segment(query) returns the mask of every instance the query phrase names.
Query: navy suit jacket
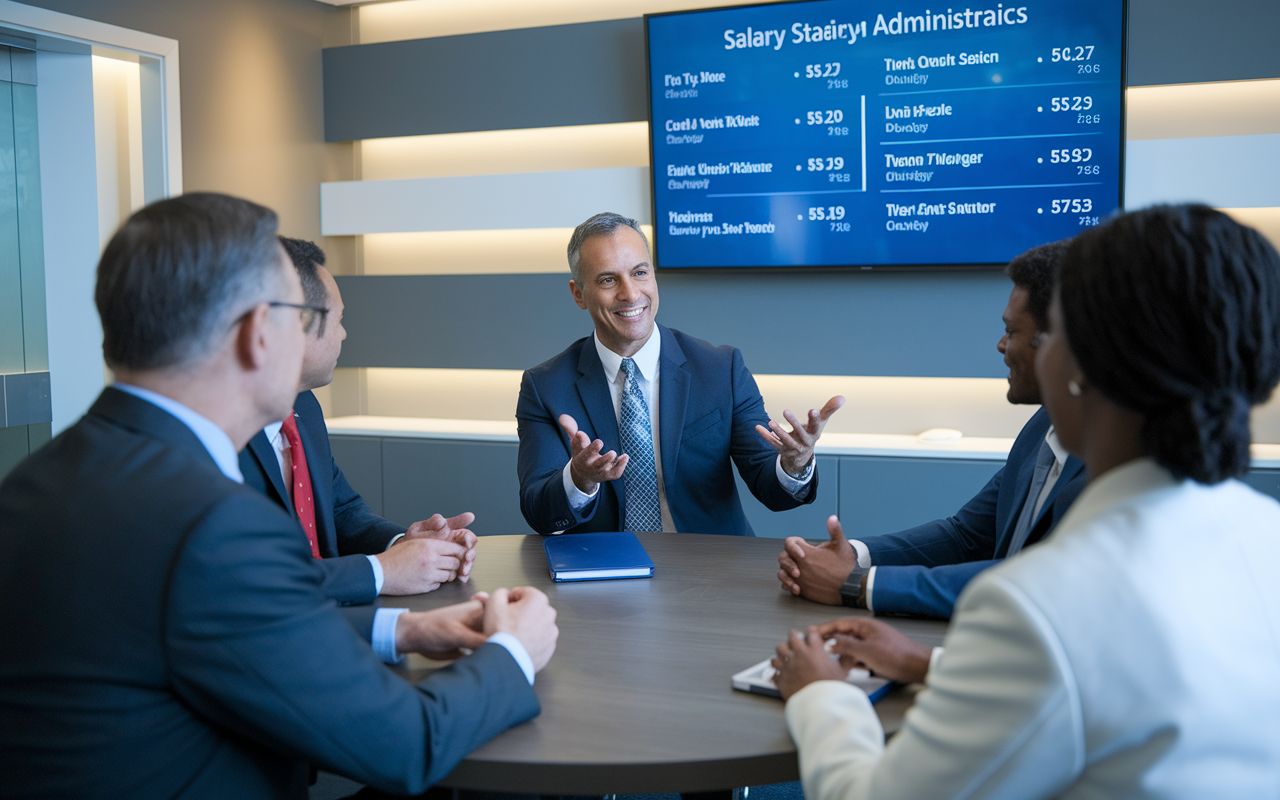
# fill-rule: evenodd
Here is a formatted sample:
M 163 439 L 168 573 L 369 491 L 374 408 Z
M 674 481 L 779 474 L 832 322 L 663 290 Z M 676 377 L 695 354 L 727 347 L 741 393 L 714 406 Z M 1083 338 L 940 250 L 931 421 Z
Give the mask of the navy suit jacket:
M 0 735 L 0 769 L 4 794 L 73 797 L 306 798 L 309 762 L 395 794 L 417 794 L 452 770 L 465 755 L 504 729 L 538 714 L 538 700 L 513 657 L 494 643 L 413 685 L 387 670 L 321 589 L 321 572 L 295 522 L 262 494 L 225 478 L 194 433 L 175 417 L 144 400 L 109 387 L 83 418 L 17 467 L 0 486 Z
M 777 453 L 760 438 L 754 427 L 769 423 L 756 383 L 736 348 L 711 344 L 659 325 L 662 334 L 658 386 L 659 428 L 663 476 L 670 513 L 678 531 L 754 536 L 740 503 L 730 464 L 735 464 L 748 488 L 766 507 L 780 512 L 815 500 L 818 480 L 816 469 L 805 494 L 798 500 L 781 487 L 774 470 Z M 617 417 L 593 337 L 587 336 L 547 362 L 524 372 L 517 409 L 519 436 L 518 468 L 522 511 L 529 525 L 538 533 L 622 530 L 625 494 L 622 478 L 601 486 L 597 497 L 579 512 L 570 509 L 561 474 L 571 455 L 569 439 L 557 421 L 561 414 L 570 414 L 589 437 L 603 441 L 604 451 L 621 451 Z
M 960 593 L 975 575 L 1006 557 L 1016 524 L 1028 496 L 1039 451 L 1051 425 L 1047 411 L 1042 408 L 1033 415 L 1017 437 L 1005 465 L 992 477 L 985 487 L 953 516 L 903 531 L 864 539 L 876 568 L 871 600 L 875 613 L 906 614 L 949 618 Z M 1054 528 L 1088 482 L 1082 461 L 1069 456 L 1027 539 L 1028 546 L 1045 537 Z
M 375 514 L 349 484 L 333 459 L 322 409 L 311 391 L 297 395 L 294 411 L 312 482 L 318 544 L 322 558 L 320 566 L 324 576 L 323 590 L 327 596 L 341 603 L 371 603 L 376 597 L 374 572 L 366 556 L 384 552 L 392 538 L 406 530 Z M 240 465 L 246 483 L 274 500 L 296 518 L 296 512 L 290 503 L 274 447 L 261 430 L 240 454 Z

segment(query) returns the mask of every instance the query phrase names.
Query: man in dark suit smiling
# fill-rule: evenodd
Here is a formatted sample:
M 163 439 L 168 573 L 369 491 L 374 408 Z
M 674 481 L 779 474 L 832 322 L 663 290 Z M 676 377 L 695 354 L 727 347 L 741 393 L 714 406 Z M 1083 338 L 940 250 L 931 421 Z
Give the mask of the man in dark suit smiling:
M 793 430 L 769 420 L 754 380 L 735 347 L 718 347 L 655 323 L 659 297 L 647 241 L 634 220 L 608 213 L 593 216 L 576 229 L 568 245 L 572 299 L 593 318 L 594 335 L 580 340 L 552 359 L 524 373 L 517 410 L 520 443 L 518 461 L 522 513 L 538 533 L 623 530 L 754 535 L 740 505 L 731 469 L 734 464 L 752 493 L 771 510 L 781 511 L 814 501 L 818 487 L 813 448 L 827 420 L 843 403 L 843 397 L 831 398 L 821 411 L 811 410 L 803 423 L 788 411 L 783 413 Z
M 503 590 L 431 612 L 373 615 L 373 608 L 340 609 L 321 593 L 322 576 L 295 521 L 262 494 L 241 485 L 237 452 L 265 423 L 283 418 L 295 398 L 307 333 L 318 319 L 276 239 L 276 214 L 265 208 L 224 195 L 194 194 L 158 202 L 134 214 L 106 245 L 99 267 L 95 297 L 104 328 L 104 356 L 117 377 L 83 418 L 15 468 L 0 486 L 0 767 L 5 793 L 28 796 L 305 798 L 309 762 L 396 794 L 417 794 L 452 770 L 466 754 L 500 732 L 540 713 L 532 678 L 553 653 L 557 632 L 546 597 L 531 587 Z M 386 661 L 414 651 L 451 659 L 475 651 L 413 686 L 385 669 L 363 636 L 374 639 Z

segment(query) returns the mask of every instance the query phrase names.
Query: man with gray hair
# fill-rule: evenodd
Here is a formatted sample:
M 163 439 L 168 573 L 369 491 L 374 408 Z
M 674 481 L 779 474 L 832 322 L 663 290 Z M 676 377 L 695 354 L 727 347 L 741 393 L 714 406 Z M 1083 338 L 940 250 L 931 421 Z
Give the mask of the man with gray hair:
M 814 501 L 818 487 L 813 449 L 827 421 L 845 400 L 836 396 L 802 422 L 788 410 L 783 413 L 792 430 L 768 419 L 757 386 L 737 348 L 715 345 L 654 323 L 660 299 L 647 241 L 635 220 L 604 212 L 577 226 L 569 242 L 570 291 L 576 305 L 590 313 L 595 331 L 550 360 L 524 372 L 517 410 L 520 446 L 518 460 L 522 513 L 538 533 L 628 530 L 754 535 L 739 502 L 731 465 L 735 465 L 751 492 L 771 510 L 781 511 Z
M 477 594 L 465 603 L 425 612 L 376 615 L 374 607 L 340 609 L 322 594 L 322 577 L 297 522 L 264 495 L 242 485 L 236 452 L 266 424 L 283 418 L 296 396 L 307 334 L 317 323 L 321 309 L 306 303 L 297 274 L 276 239 L 275 212 L 225 195 L 192 194 L 152 204 L 134 214 L 106 245 L 98 268 L 96 299 L 104 330 L 104 357 L 117 376 L 84 417 L 18 466 L 0 485 L 0 715 L 0 770 L 6 792 L 19 796 L 204 797 L 269 798 L 305 797 L 308 761 L 395 794 L 417 794 L 451 771 L 467 753 L 507 728 L 539 714 L 532 676 L 552 656 L 558 631 L 545 595 L 528 587 Z M 388 637 L 388 659 L 412 651 L 447 660 L 475 651 L 413 686 L 384 669 L 367 640 Z

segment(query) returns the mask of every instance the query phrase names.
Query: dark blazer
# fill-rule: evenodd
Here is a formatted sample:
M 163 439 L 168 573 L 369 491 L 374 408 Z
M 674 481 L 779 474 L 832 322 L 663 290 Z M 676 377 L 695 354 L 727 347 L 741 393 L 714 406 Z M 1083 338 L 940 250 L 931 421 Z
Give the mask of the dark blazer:
M 332 456 L 323 413 L 312 392 L 307 391 L 297 395 L 294 410 L 313 486 L 318 544 L 322 558 L 320 564 L 324 577 L 323 590 L 327 596 L 341 603 L 371 603 L 376 597 L 373 569 L 366 556 L 383 552 L 392 538 L 406 530 L 375 514 L 349 484 Z M 290 503 L 274 448 L 261 430 L 240 454 L 240 465 L 246 484 L 266 494 L 296 518 L 296 512 Z
M 264 495 L 223 477 L 197 437 L 182 422 L 145 400 L 108 387 L 82 419 L 18 466 L 0 486 L 0 773 L 5 794 L 73 797 L 306 798 L 309 762 L 395 794 L 417 794 L 449 772 L 466 754 L 506 728 L 538 715 L 539 701 L 509 652 L 492 643 L 413 686 L 384 667 L 321 590 L 321 573 L 295 523 Z
M 949 618 L 960 593 L 975 575 L 1006 557 L 1016 524 L 1028 496 L 1038 454 L 1051 423 L 1043 407 L 1032 416 L 1016 439 L 1006 463 L 974 498 L 955 515 L 901 532 L 864 538 L 876 569 L 871 601 L 876 613 L 907 614 Z M 1027 539 L 1027 547 L 1045 537 L 1054 528 L 1088 482 L 1082 461 L 1069 456 Z
M 730 465 L 735 463 L 747 487 L 767 507 L 778 512 L 809 503 L 817 497 L 817 469 L 802 499 L 796 499 L 781 487 L 775 473 L 776 452 L 759 437 L 754 426 L 769 422 L 756 383 L 736 348 L 711 344 L 659 325 L 662 334 L 658 393 L 661 458 L 668 505 L 677 531 L 754 536 L 742 509 Z M 578 512 L 571 509 L 563 487 L 562 472 L 571 455 L 569 439 L 557 422 L 559 415 L 569 413 L 588 436 L 603 441 L 605 451 L 620 451 L 617 417 L 593 338 L 588 335 L 549 361 L 524 372 L 517 409 L 519 440 L 518 468 L 522 511 L 531 528 L 540 533 L 621 530 L 625 498 L 622 478 L 603 485 L 594 501 Z

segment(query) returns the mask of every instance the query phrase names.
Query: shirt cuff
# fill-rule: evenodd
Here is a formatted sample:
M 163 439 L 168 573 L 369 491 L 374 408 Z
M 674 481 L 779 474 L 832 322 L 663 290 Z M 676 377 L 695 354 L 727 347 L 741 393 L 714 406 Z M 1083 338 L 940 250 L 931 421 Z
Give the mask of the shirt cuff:
M 527 651 L 519 639 L 510 633 L 498 632 L 489 637 L 487 641 L 497 644 L 508 650 L 523 672 L 529 684 L 534 685 L 534 665 Z
M 384 551 L 388 550 L 407 534 L 405 533 L 400 533 L 393 537 L 388 543 Z
M 926 682 L 928 679 L 928 675 L 932 674 L 937 668 L 938 663 L 944 651 L 944 647 L 939 646 L 932 649 L 929 661 L 928 673 L 926 675 Z
M 367 555 L 372 567 L 375 581 L 375 595 L 380 594 L 384 581 L 384 571 L 378 558 L 373 555 Z
M 876 572 L 876 567 L 872 566 L 867 574 L 866 587 L 863 600 L 867 609 L 874 613 L 873 601 L 874 587 L 874 583 Z
M 781 454 L 775 459 L 775 472 L 780 484 L 784 490 L 794 497 L 798 496 L 810 483 L 815 470 L 816 462 L 816 457 L 811 458 L 804 474 L 798 479 L 786 473 L 781 464 Z
M 849 542 L 855 552 L 857 560 L 857 566 L 864 569 L 872 567 L 871 555 L 866 545 L 861 540 L 851 539 Z
M 584 493 L 577 488 L 571 477 L 570 463 L 566 463 L 562 473 L 563 484 L 569 505 L 576 512 L 584 508 L 599 494 L 599 484 L 591 494 Z
M 371 641 L 374 652 L 384 663 L 394 664 L 403 660 L 403 656 L 397 652 L 395 643 L 396 639 L 395 633 L 399 616 L 407 611 L 407 608 L 379 608 L 375 613 Z

